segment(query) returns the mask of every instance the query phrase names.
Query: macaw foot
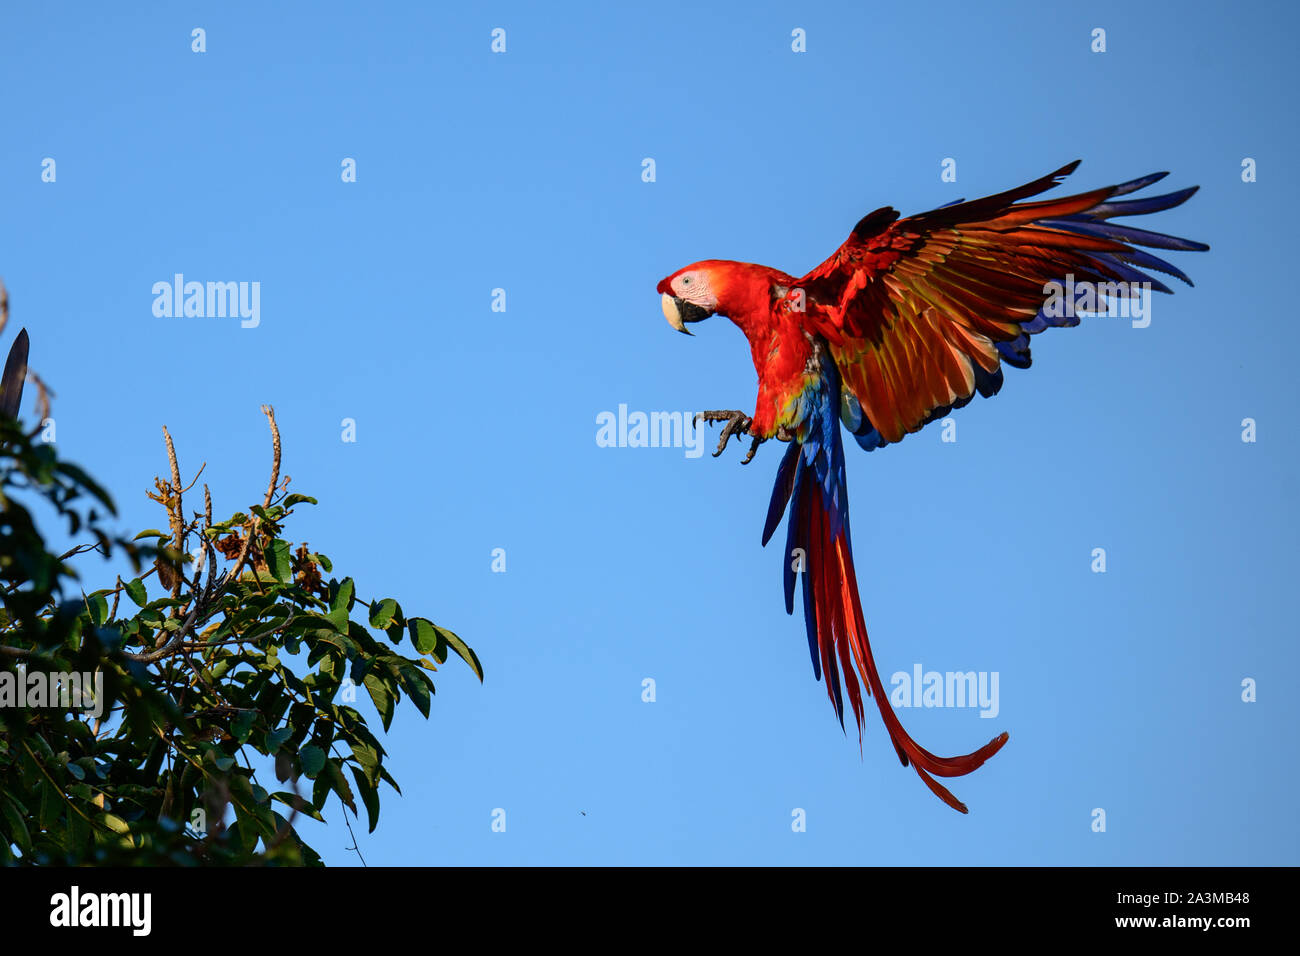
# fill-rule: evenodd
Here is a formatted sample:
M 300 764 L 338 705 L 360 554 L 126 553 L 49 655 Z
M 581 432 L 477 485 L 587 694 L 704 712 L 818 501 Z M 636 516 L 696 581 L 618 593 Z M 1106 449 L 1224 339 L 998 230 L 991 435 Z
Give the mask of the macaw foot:
M 692 424 L 696 427 L 701 420 L 711 423 L 721 421 L 726 423 L 721 433 L 718 445 L 713 457 L 720 456 L 732 437 L 747 434 L 752 423 L 752 418 L 740 410 L 714 410 L 699 412 L 694 416 Z M 759 445 L 766 439 L 757 436 L 751 436 L 751 445 L 741 464 L 748 464 L 753 458 Z

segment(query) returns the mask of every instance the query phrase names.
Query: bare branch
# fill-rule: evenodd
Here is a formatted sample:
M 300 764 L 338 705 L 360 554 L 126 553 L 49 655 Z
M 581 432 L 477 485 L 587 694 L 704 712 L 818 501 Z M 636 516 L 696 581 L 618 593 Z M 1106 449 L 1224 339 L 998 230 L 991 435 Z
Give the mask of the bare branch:
M 268 419 L 272 434 L 273 448 L 273 461 L 270 481 L 265 497 L 263 507 L 270 508 L 278 481 L 281 464 L 281 437 L 275 417 L 273 407 L 269 405 L 262 405 L 261 409 Z
M 124 651 L 123 654 L 126 658 L 143 663 L 152 663 L 175 653 L 176 646 L 180 644 L 192 628 L 199 612 L 200 602 L 196 601 L 187 618 L 166 643 L 151 652 L 139 654 Z
M 164 491 L 164 506 L 167 511 L 173 536 L 173 548 L 179 552 L 184 552 L 185 525 L 182 507 L 182 491 L 179 467 L 173 441 L 165 424 L 163 428 L 171 475 L 171 481 Z M 175 599 L 179 599 L 183 577 L 179 570 L 173 577 L 171 595 Z M 171 616 L 176 617 L 177 609 L 173 608 Z
M 272 435 L 273 457 L 271 476 L 267 491 L 264 499 L 263 508 L 270 507 L 278 481 L 281 462 L 281 439 L 273 408 L 269 405 L 262 405 L 262 410 L 268 419 Z M 237 581 L 247 559 L 252 542 L 260 525 L 260 518 L 255 514 L 247 530 L 243 545 L 230 574 L 230 578 Z
M 35 386 L 37 393 L 37 423 L 31 434 L 33 436 L 40 433 L 46 421 L 50 418 L 51 404 L 51 399 L 56 397 L 54 393 L 37 373 L 29 367 L 26 374 L 27 381 Z

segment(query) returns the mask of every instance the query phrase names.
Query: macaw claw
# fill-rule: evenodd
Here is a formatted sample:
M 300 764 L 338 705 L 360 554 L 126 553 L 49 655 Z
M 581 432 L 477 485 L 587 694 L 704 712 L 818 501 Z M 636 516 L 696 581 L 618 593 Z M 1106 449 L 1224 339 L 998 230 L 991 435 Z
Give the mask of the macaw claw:
M 752 418 L 740 410 L 714 410 L 696 413 L 692 420 L 693 428 L 702 420 L 711 423 L 719 421 L 727 422 L 721 433 L 718 445 L 713 457 L 720 456 L 732 437 L 748 433 L 752 423 Z M 761 437 L 753 434 L 750 448 L 741 463 L 746 465 L 753 459 L 759 445 L 765 440 Z

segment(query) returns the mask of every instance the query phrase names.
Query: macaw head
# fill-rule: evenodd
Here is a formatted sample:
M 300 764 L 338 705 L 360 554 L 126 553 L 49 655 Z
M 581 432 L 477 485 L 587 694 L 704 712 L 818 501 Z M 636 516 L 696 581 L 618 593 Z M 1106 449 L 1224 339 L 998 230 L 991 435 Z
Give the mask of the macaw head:
M 685 334 L 691 334 L 685 324 L 704 320 L 719 310 L 718 272 L 714 263 L 705 261 L 695 263 L 677 271 L 660 282 L 656 288 L 662 295 L 661 303 L 664 316 L 673 328 Z
M 795 280 L 784 273 L 756 264 L 724 260 L 704 260 L 687 266 L 668 276 L 658 284 L 664 316 L 673 329 L 691 335 L 686 326 L 717 314 L 729 318 L 747 334 L 768 315 L 773 301 L 782 297 Z
M 662 295 L 662 311 L 669 324 L 678 331 L 690 335 L 685 324 L 699 322 L 720 311 L 719 297 L 725 290 L 725 271 L 721 268 L 725 263 L 708 260 L 689 265 L 665 278 L 658 284 L 657 289 Z

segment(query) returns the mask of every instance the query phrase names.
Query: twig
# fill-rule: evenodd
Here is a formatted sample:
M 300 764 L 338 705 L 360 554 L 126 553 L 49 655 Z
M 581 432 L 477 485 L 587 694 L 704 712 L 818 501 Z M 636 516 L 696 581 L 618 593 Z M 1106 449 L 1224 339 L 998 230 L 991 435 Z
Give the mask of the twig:
M 281 463 L 281 439 L 273 408 L 269 405 L 264 405 L 260 408 L 268 418 L 273 440 L 273 461 L 271 479 L 264 500 L 263 508 L 270 507 L 278 481 Z
M 171 474 L 171 480 L 165 505 L 168 511 L 174 540 L 173 547 L 178 552 L 184 551 L 185 523 L 183 518 L 181 481 L 178 462 L 172 438 L 165 424 L 163 430 Z M 175 599 L 179 598 L 183 577 L 177 570 L 171 589 L 171 596 Z M 173 607 L 171 616 L 176 617 L 177 609 Z
M 171 639 L 162 646 L 151 652 L 140 654 L 122 651 L 123 656 L 131 660 L 143 663 L 152 663 L 170 655 L 174 653 L 176 645 L 180 643 L 192 627 L 199 612 L 201 602 L 197 601 L 185 620 L 176 631 Z
M 339 799 L 342 809 L 342 814 L 343 818 L 353 842 L 352 846 L 344 849 L 356 852 L 364 868 L 368 866 L 359 848 L 357 839 L 353 830 L 347 817 L 347 807 L 340 794 Z
M 116 577 L 116 586 L 113 593 L 113 603 L 107 619 L 109 621 L 116 620 L 117 611 L 119 604 L 121 593 L 123 589 L 123 583 L 119 573 Z
M 264 500 L 263 508 L 269 508 L 277 485 L 281 461 L 281 443 L 280 434 L 272 406 L 264 404 L 261 409 L 268 419 L 272 435 L 273 455 L 271 478 Z M 231 580 L 238 580 L 243 567 L 247 559 L 252 542 L 261 520 L 259 516 L 254 515 L 249 526 L 240 552 L 230 574 Z
M 61 562 L 77 555 L 91 551 L 98 551 L 103 554 L 100 543 L 86 543 L 78 545 L 59 556 L 57 560 Z M 7 595 L 15 591 L 24 584 L 28 583 L 29 579 L 23 579 L 14 582 L 4 589 L 3 594 Z
M 33 384 L 37 391 L 37 423 L 31 434 L 33 436 L 40 433 L 50 416 L 51 404 L 51 398 L 56 397 L 54 392 L 49 388 L 35 371 L 29 368 L 26 374 L 27 381 Z

